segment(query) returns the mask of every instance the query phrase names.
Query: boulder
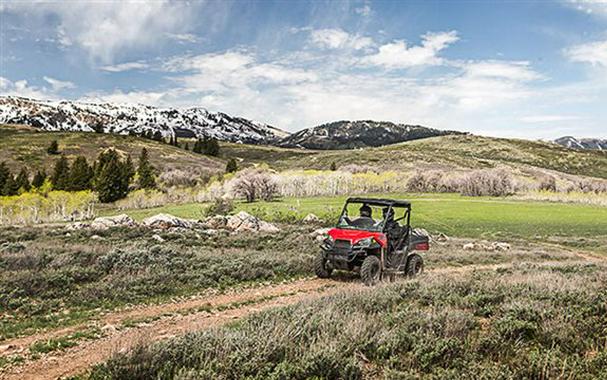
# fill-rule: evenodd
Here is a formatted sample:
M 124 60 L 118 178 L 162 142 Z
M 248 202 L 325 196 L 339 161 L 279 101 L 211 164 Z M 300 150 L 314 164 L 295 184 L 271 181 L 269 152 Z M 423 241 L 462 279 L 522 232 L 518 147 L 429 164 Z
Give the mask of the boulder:
M 261 232 L 274 233 L 280 231 L 275 225 L 261 220 L 241 210 L 238 214 L 228 217 L 225 227 L 226 229 L 237 232 Z
M 96 229 L 107 229 L 113 227 L 120 227 L 129 226 L 127 227 L 133 226 L 137 223 L 129 216 L 125 214 L 121 214 L 116 216 L 104 217 L 99 217 L 93 220 L 93 221 L 90 225 L 91 228 Z
M 183 219 L 167 214 L 158 214 L 142 220 L 143 225 L 154 228 L 168 229 L 171 228 L 184 228 L 188 229 L 194 227 L 198 222 L 194 220 Z
M 495 244 L 494 242 L 495 249 L 498 250 L 503 251 L 510 250 L 511 248 L 510 244 L 503 242 L 496 242 Z
M 313 224 L 322 222 L 322 221 L 319 217 L 312 213 L 310 213 L 303 218 L 303 222 L 306 223 Z
M 216 215 L 205 219 L 202 223 L 203 227 L 207 229 L 213 230 L 224 229 L 226 226 L 228 219 L 228 217 L 221 215 Z
M 433 237 L 433 240 L 437 242 L 445 242 L 449 240 L 449 238 L 446 234 L 442 233 L 438 233 L 437 235 Z
M 152 240 L 153 239 L 158 242 L 161 243 L 165 242 L 165 239 L 160 236 L 161 235 L 155 234 L 152 236 Z

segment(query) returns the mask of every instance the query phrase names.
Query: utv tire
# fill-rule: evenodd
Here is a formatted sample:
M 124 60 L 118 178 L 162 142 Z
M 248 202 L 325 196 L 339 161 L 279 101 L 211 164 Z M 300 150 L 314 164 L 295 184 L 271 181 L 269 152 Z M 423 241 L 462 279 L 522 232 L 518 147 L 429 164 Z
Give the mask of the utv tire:
M 368 286 L 374 285 L 378 283 L 381 277 L 381 264 L 379 258 L 376 256 L 369 256 L 364 259 L 360 269 L 361 278 L 364 284 Z
M 408 258 L 406 267 L 405 272 L 408 277 L 414 277 L 422 273 L 424 265 L 423 260 L 421 256 L 417 254 L 413 254 Z
M 320 252 L 317 256 L 314 261 L 314 269 L 317 276 L 317 277 L 322 278 L 329 278 L 331 274 L 332 270 L 332 269 L 327 268 L 326 264 L 327 262 L 324 253 Z

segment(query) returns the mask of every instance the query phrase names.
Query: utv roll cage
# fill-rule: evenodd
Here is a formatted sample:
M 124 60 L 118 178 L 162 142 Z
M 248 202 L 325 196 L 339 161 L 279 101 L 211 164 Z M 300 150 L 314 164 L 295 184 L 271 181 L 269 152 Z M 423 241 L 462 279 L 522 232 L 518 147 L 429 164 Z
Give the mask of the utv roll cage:
M 405 221 L 405 226 L 408 230 L 410 228 L 411 212 L 411 204 L 409 201 L 385 199 L 371 198 L 351 197 L 347 199 L 340 215 L 340 220 L 348 214 L 348 205 L 353 204 L 360 204 L 372 206 L 384 207 L 388 207 L 388 211 L 384 216 L 382 232 L 385 232 L 386 226 L 386 218 L 385 215 L 389 215 L 394 208 L 405 208 L 405 213 L 402 217 L 394 219 L 394 223 L 403 220 Z

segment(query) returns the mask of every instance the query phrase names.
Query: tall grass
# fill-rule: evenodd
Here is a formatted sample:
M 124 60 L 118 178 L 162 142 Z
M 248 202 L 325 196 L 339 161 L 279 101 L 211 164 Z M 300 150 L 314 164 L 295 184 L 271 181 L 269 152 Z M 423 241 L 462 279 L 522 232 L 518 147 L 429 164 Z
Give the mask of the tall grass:
M 233 326 L 203 331 L 155 345 L 142 346 L 129 354 L 119 354 L 93 371 L 90 379 L 238 379 L 296 379 L 319 378 L 348 379 L 379 378 L 494 379 L 601 378 L 607 369 L 607 352 L 603 349 L 607 338 L 607 288 L 604 268 L 588 264 L 564 264 L 557 266 L 532 264 L 504 271 L 435 275 L 429 274 L 416 280 L 398 283 L 367 290 L 339 294 L 285 308 L 260 313 Z

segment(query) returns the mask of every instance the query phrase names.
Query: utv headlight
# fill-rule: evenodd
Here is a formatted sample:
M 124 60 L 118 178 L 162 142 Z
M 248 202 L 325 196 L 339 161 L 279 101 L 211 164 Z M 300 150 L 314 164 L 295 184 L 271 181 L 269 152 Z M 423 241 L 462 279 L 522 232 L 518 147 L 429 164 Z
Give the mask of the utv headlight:
M 369 237 L 371 238 L 366 238 L 359 240 L 356 244 L 357 247 L 363 248 L 367 248 L 371 246 L 375 241 L 373 237 Z

